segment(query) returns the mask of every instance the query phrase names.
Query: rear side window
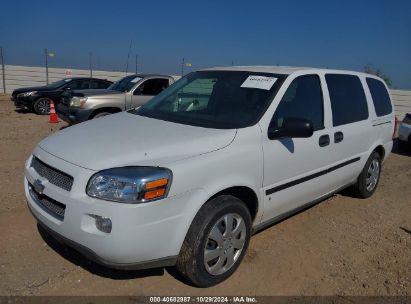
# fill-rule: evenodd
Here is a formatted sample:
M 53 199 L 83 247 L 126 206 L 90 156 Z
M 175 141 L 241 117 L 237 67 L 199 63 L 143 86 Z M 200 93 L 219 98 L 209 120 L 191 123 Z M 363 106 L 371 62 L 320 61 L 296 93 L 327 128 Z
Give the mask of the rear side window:
M 381 81 L 371 78 L 367 78 L 366 80 L 372 97 L 375 109 L 377 116 L 383 116 L 392 113 L 392 106 L 389 95 L 385 86 Z
M 338 126 L 364 120 L 368 118 L 368 108 L 366 98 L 361 81 L 358 77 L 353 75 L 332 74 L 328 74 L 325 76 L 330 96 L 333 120 L 333 125 Z
M 314 130 L 318 130 L 323 128 L 323 96 L 319 77 L 316 75 L 299 76 L 291 82 L 280 102 L 272 119 L 271 124 L 272 127 L 280 128 L 286 118 L 304 118 L 312 122 Z

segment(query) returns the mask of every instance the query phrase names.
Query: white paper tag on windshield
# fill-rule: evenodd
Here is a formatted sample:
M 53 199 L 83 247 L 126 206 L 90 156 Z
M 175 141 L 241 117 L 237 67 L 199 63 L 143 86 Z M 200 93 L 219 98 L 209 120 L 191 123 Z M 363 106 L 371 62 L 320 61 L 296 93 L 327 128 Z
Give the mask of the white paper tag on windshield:
M 139 77 L 137 77 L 132 80 L 131 81 L 132 83 L 136 83 L 143 78 Z
M 247 88 L 254 88 L 266 90 L 270 90 L 271 88 L 278 78 L 254 75 L 250 75 L 243 83 L 240 87 Z

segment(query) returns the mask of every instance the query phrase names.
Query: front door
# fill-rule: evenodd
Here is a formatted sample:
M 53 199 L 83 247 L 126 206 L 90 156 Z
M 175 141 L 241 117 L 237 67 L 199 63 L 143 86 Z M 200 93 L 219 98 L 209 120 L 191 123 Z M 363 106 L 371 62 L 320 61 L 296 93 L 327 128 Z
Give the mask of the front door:
M 331 183 L 327 178 L 326 169 L 332 165 L 330 154 L 330 139 L 328 130 L 329 124 L 329 106 L 325 103 L 322 91 L 324 84 L 318 75 L 304 75 L 295 78 L 289 85 L 272 117 L 271 126 L 280 128 L 286 118 L 305 118 L 312 122 L 314 129 L 314 134 L 308 138 L 288 138 L 273 140 L 268 139 L 267 130 L 263 130 L 264 174 L 263 194 L 265 203 L 262 221 L 266 221 L 286 213 L 314 200 L 331 190 Z

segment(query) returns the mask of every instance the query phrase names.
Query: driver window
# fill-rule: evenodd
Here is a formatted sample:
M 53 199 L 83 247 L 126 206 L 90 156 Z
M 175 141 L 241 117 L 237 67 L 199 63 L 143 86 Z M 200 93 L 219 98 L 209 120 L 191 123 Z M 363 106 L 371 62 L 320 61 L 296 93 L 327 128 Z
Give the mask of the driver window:
M 286 118 L 303 118 L 312 122 L 314 131 L 324 128 L 324 121 L 323 98 L 320 80 L 317 75 L 307 75 L 298 77 L 292 81 L 280 102 L 275 112 L 270 125 L 276 128 L 280 128 Z
M 74 80 L 70 83 L 65 87 L 73 90 L 82 90 L 89 89 L 90 80 Z
M 169 79 L 159 78 L 157 79 L 149 79 L 145 81 L 137 88 L 135 90 L 132 95 L 138 95 L 153 96 L 157 95 L 162 91 L 169 86 Z
M 81 80 L 74 80 L 70 82 L 65 88 L 71 89 L 73 90 L 77 90 L 81 88 Z

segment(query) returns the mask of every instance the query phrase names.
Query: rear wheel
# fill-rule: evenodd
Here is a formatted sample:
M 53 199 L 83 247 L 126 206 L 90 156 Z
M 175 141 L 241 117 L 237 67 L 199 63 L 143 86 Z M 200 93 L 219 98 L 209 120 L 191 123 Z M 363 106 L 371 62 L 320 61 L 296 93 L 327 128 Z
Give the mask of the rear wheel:
M 48 115 L 50 112 L 50 101 L 52 101 L 48 98 L 38 98 L 34 103 L 33 108 L 36 113 L 40 115 Z
M 381 158 L 380 154 L 374 151 L 370 156 L 366 163 L 366 164 L 358 178 L 356 184 L 351 187 L 352 191 L 354 195 L 360 198 L 367 198 L 371 196 L 375 191 L 377 187 L 380 178 L 381 168 Z
M 193 284 L 200 287 L 208 287 L 219 283 L 223 281 L 233 274 L 241 262 L 248 246 L 251 232 L 251 216 L 246 206 L 241 200 L 229 195 L 224 195 L 213 199 L 204 205 L 193 220 L 182 247 L 177 263 L 177 270 L 188 280 Z

